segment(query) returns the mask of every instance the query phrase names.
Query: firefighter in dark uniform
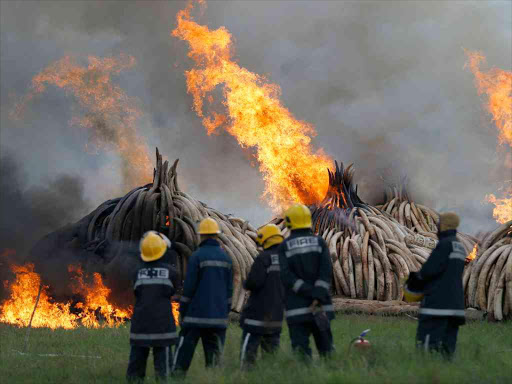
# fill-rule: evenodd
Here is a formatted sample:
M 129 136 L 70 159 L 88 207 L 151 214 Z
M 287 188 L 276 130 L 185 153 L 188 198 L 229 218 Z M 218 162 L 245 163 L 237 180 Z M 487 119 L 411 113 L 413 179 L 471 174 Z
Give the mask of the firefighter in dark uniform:
M 232 261 L 221 248 L 217 238 L 220 230 L 216 221 L 210 218 L 206 218 L 199 224 L 200 243 L 199 248 L 191 255 L 187 266 L 187 270 L 183 293 L 180 300 L 181 332 L 174 359 L 173 373 L 178 376 L 184 376 L 190 365 L 198 342 L 201 337 L 205 356 L 205 362 L 207 367 L 219 364 L 224 345 L 226 331 L 231 304 L 233 287 L 232 282 Z
M 330 293 L 330 287 L 332 276 L 332 266 L 327 245 L 322 238 L 313 234 L 311 229 L 312 223 L 310 210 L 305 205 L 297 204 L 289 208 L 285 213 L 284 217 L 286 226 L 291 229 L 291 235 L 279 246 L 281 278 L 286 290 L 286 308 L 285 315 L 288 325 L 293 350 L 303 354 L 304 356 L 311 357 L 312 353 L 309 343 L 309 338 L 312 333 L 320 356 L 327 356 L 333 349 L 332 334 L 330 328 L 330 322 L 334 317 L 333 308 Z
M 177 256 L 175 251 L 171 250 L 171 244 L 168 238 L 156 231 L 149 231 L 142 238 L 140 244 L 140 255 L 143 262 L 138 267 L 134 281 L 135 305 L 131 321 L 130 338 L 131 348 L 127 373 L 127 380 L 141 382 L 145 377 L 147 358 L 152 347 L 153 353 L 155 372 L 159 379 L 165 380 L 170 370 L 172 359 L 172 346 L 178 339 L 175 322 L 172 314 L 171 299 L 179 282 L 179 274 L 171 265 Z
M 405 288 L 405 297 L 407 301 L 422 300 L 419 312 L 419 323 L 416 338 L 417 346 L 422 349 L 430 351 L 438 351 L 450 360 L 455 352 L 459 326 L 465 323 L 463 283 L 462 279 L 466 256 L 465 247 L 456 239 L 457 229 L 459 222 L 459 217 L 454 213 L 448 212 L 440 215 L 438 236 L 440 241 L 419 272 L 411 274 Z
M 283 316 L 284 304 L 284 288 L 281 282 L 280 273 L 278 246 L 283 242 L 283 237 L 278 227 L 273 224 L 268 224 L 259 229 L 257 233 L 257 242 L 263 249 L 254 262 L 243 287 L 250 292 L 250 297 L 240 319 L 240 324 L 243 330 L 240 359 L 242 368 L 253 365 L 256 359 L 260 344 L 264 352 L 271 353 L 275 352 L 279 347 Z

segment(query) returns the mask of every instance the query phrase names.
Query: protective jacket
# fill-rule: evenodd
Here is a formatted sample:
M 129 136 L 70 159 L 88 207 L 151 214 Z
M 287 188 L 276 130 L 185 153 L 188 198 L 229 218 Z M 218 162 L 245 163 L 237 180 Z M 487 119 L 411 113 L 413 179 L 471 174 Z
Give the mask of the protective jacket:
M 310 229 L 300 229 L 292 231 L 290 235 L 279 247 L 281 278 L 286 291 L 285 316 L 289 324 L 313 321 L 313 317 L 310 309 L 313 299 L 317 299 L 321 304 L 329 319 L 333 319 L 334 315 L 332 303 L 329 289 L 332 277 L 332 266 L 327 245 L 321 237 L 313 235 Z
M 201 243 L 198 249 L 191 255 L 187 266 L 187 270 L 183 293 L 180 300 L 180 312 L 183 327 L 191 326 L 205 328 L 226 328 L 231 304 L 233 287 L 232 282 L 232 261 L 221 248 L 219 243 L 213 239 L 207 239 Z
M 176 330 L 175 322 L 172 314 L 171 299 L 179 282 L 179 275 L 175 269 L 170 265 L 170 261 L 177 257 L 174 251 L 168 250 L 164 256 L 156 261 L 148 262 L 140 261 L 134 280 L 135 303 L 133 315 L 131 320 L 130 341 L 131 345 L 158 347 L 162 347 L 171 345 L 175 343 L 178 337 Z
M 250 292 L 250 296 L 246 307 L 245 307 L 240 320 L 240 324 L 244 330 L 250 333 L 259 334 L 267 334 L 280 332 L 282 325 L 285 295 L 283 286 L 281 282 L 279 260 L 278 245 L 274 245 L 260 253 L 254 262 L 247 278 L 244 284 L 244 288 Z
M 466 254 L 464 247 L 456 238 L 457 230 L 449 230 L 439 233 L 439 243 L 418 273 L 418 277 L 423 284 L 424 297 L 421 303 L 419 314 L 424 317 L 454 317 L 459 318 L 463 324 L 465 317 L 464 306 L 464 298 L 462 277 L 464 269 Z

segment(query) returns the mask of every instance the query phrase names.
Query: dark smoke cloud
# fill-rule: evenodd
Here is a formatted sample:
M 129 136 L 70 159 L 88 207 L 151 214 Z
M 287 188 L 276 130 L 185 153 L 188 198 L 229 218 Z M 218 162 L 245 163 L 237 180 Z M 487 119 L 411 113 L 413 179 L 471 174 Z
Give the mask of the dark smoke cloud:
M 26 253 L 33 242 L 45 235 L 67 224 L 74 222 L 87 212 L 90 207 L 84 195 L 84 180 L 77 175 L 63 175 L 49 180 L 43 185 L 28 186 L 25 178 L 27 173 L 23 171 L 21 164 L 15 160 L 12 154 L 6 153 L 0 157 L 0 189 L 1 193 L 0 206 L 0 243 L 3 248 L 14 248 L 21 254 Z
M 252 71 L 263 74 L 282 87 L 284 104 L 299 118 L 314 124 L 319 132 L 314 142 L 334 158 L 355 164 L 362 197 L 372 202 L 379 201 L 383 191 L 382 174 L 409 175 L 413 197 L 437 209 L 454 209 L 462 214 L 463 230 L 473 232 L 494 227 L 491 206 L 482 202 L 486 194 L 495 192 L 503 180 L 510 179 L 510 169 L 504 168 L 503 154 L 496 154 L 496 130 L 483 108 L 474 86 L 472 74 L 463 68 L 466 59 L 463 49 L 482 50 L 491 65 L 511 71 L 512 15 L 510 2 L 404 1 L 327 2 L 257 1 L 210 1 L 202 21 L 213 29 L 223 25 L 235 36 L 238 62 Z M 152 146 L 158 145 L 164 154 L 181 160 L 179 170 L 183 186 L 196 197 L 225 212 L 249 218 L 259 225 L 273 215 L 260 198 L 264 185 L 249 150 L 241 150 L 234 139 L 224 133 L 209 138 L 191 108 L 191 97 L 187 95 L 183 71 L 190 68 L 186 44 L 170 37 L 177 11 L 185 6 L 183 2 L 110 1 L 36 2 L 1 2 L 1 101 L 2 151 L 8 148 L 25 148 L 19 155 L 35 182 L 40 174 L 79 173 L 87 180 L 84 187 L 88 197 L 98 204 L 106 199 L 119 181 L 119 165 L 112 156 L 84 154 L 83 146 L 87 136 L 69 129 L 70 101 L 56 90 L 37 102 L 23 122 L 15 124 L 6 119 L 9 93 L 23 94 L 34 74 L 66 53 L 78 54 L 111 55 L 122 51 L 137 58 L 136 70 L 119 78 L 127 94 L 140 98 L 147 114 L 138 127 Z
M 31 254 L 30 249 L 41 238 L 47 234 L 75 221 L 85 214 L 90 207 L 84 195 L 84 180 L 76 175 L 63 175 L 50 179 L 43 185 L 37 185 L 29 186 L 27 182 L 27 173 L 23 170 L 22 166 L 11 153 L 2 153 L 0 160 L 0 255 L 0 282 L 10 277 L 8 267 L 10 263 L 22 264 L 26 261 L 35 261 L 38 255 L 37 249 Z M 48 272 L 46 277 L 51 273 L 57 276 L 61 269 L 66 267 L 61 260 L 55 259 L 47 265 Z M 0 284 L 0 301 L 2 297 L 3 284 Z

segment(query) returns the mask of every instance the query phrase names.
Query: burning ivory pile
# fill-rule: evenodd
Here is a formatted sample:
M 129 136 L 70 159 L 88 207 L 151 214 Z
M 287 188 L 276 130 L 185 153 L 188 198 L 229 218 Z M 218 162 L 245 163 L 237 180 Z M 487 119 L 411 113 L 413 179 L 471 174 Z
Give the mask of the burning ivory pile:
M 149 230 L 157 230 L 166 234 L 175 245 L 179 254 L 179 268 L 184 278 L 188 258 L 198 245 L 199 239 L 196 231 L 197 225 L 203 218 L 210 217 L 215 219 L 219 224 L 222 232 L 219 237 L 221 244 L 233 261 L 234 283 L 233 308 L 239 311 L 243 305 L 245 294 L 242 284 L 257 253 L 256 244 L 256 229 L 246 221 L 236 217 L 225 215 L 188 195 L 179 188 L 177 170 L 178 159 L 171 167 L 168 161 L 163 162 L 157 148 L 156 153 L 157 160 L 153 183 L 132 190 L 122 198 L 107 201 L 89 215 L 90 219 L 87 226 L 87 243 L 100 247 L 103 242 L 138 242 L 143 234 Z
M 466 306 L 477 308 L 487 312 L 491 319 L 496 320 L 501 320 L 505 318 L 512 318 L 512 221 L 508 221 L 482 239 L 481 246 L 478 248 L 477 257 L 466 266 L 463 277 L 463 283 L 465 292 Z
M 410 272 L 419 270 L 437 244 L 436 225 L 438 214 L 428 208 L 420 206 L 406 200 L 404 195 L 394 197 L 381 209 L 363 203 L 357 194 L 357 188 L 352 185 L 354 171 L 352 164 L 344 170 L 343 165 L 336 164 L 335 172 L 329 172 L 329 188 L 325 199 L 319 204 L 311 207 L 314 231 L 325 239 L 328 245 L 333 264 L 334 286 L 336 294 L 352 298 L 383 301 L 401 300 L 403 296 L 402 283 L 408 276 Z M 463 243 L 468 253 L 473 249 L 475 241 L 462 233 L 459 237 L 464 239 Z M 272 220 L 278 225 L 287 233 L 282 218 Z

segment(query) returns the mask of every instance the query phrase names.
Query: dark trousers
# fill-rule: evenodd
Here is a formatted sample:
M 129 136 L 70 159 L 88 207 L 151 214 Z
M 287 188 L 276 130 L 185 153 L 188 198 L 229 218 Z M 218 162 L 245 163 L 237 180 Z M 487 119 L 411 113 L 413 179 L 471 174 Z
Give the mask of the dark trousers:
M 131 347 L 128 367 L 127 372 L 127 380 L 131 382 L 142 382 L 145 376 L 147 361 L 151 347 L 140 346 L 132 345 Z M 153 351 L 154 366 L 156 375 L 159 379 L 165 380 L 170 370 L 170 364 L 172 361 L 172 346 L 166 347 L 152 347 Z
M 209 328 L 187 327 L 182 329 L 174 357 L 173 368 L 173 373 L 180 375 L 184 375 L 189 368 L 199 339 L 201 339 L 205 357 L 205 363 L 206 367 L 215 366 L 219 364 L 224 345 L 226 332 L 226 328 Z
M 280 332 L 268 334 L 263 334 L 251 333 L 244 330 L 242 336 L 241 351 L 240 355 L 241 367 L 253 365 L 257 357 L 258 349 L 260 345 L 264 353 L 274 353 L 279 348 L 280 340 Z
M 416 340 L 417 347 L 426 351 L 434 351 L 442 353 L 446 358 L 451 359 L 456 349 L 456 345 L 459 325 L 461 321 L 455 318 L 439 317 L 429 317 L 427 318 L 420 318 L 417 331 Z
M 291 324 L 288 325 L 291 342 L 293 350 L 300 353 L 304 356 L 311 358 L 312 356 L 312 351 L 309 345 L 309 339 L 312 333 L 317 349 L 321 357 L 327 357 L 333 350 L 333 342 L 331 330 L 325 331 L 320 331 L 316 324 L 313 322 L 303 322 L 305 323 Z

